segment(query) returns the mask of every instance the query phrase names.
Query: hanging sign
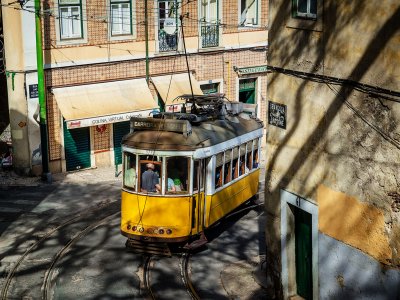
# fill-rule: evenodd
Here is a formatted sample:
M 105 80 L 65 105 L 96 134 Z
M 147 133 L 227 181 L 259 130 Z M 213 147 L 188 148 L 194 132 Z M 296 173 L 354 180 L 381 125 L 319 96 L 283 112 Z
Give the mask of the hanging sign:
M 287 109 L 286 105 L 277 103 L 270 101 L 268 101 L 268 124 L 284 129 L 286 129 L 286 119 Z
M 167 34 L 171 35 L 175 33 L 176 29 L 176 20 L 173 18 L 166 18 L 164 22 L 164 30 Z

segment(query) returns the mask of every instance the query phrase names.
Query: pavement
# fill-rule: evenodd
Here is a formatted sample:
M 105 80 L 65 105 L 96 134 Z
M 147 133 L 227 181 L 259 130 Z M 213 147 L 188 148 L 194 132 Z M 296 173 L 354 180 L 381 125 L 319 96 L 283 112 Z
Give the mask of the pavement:
M 90 186 L 98 193 L 107 192 L 107 187 L 113 187 L 113 196 L 121 183 L 122 177 L 119 171 L 117 173 L 114 167 L 98 168 L 60 174 L 51 174 L 51 183 L 42 181 L 40 177 L 21 177 L 17 175 L 12 171 L 8 171 L 0 170 L 0 190 L 12 191 L 19 188 L 39 187 L 34 191 L 38 190 L 44 193 L 43 197 L 37 201 L 32 209 L 31 218 L 37 218 L 31 222 L 42 223 L 44 226 L 52 220 L 61 219 L 71 212 L 83 211 L 91 206 L 101 204 L 90 201 L 80 201 L 78 207 L 74 201 L 62 201 L 63 187 L 81 187 L 84 192 L 86 186 Z M 226 291 L 231 299 L 266 299 L 265 289 L 267 288 L 265 265 L 262 254 L 249 260 L 239 261 L 228 265 L 220 272 L 220 277 Z M 15 244 L 16 232 L 18 232 L 18 237 L 21 241 L 21 233 L 29 234 L 29 230 L 19 227 L 24 225 L 23 217 L 28 213 L 30 208 L 26 204 L 26 200 L 16 200 L 14 204 L 9 202 L 12 200 L 0 199 L 0 223 L 7 221 L 7 216 L 12 208 L 17 213 L 19 208 L 21 211 L 13 218 L 8 220 L 11 224 L 0 230 L 0 266 L 9 259 L 7 256 L 14 256 L 14 260 L 16 253 L 10 253 L 10 244 Z M 5 269 L 0 269 L 0 273 L 3 271 L 2 277 L 4 276 Z M 263 201 L 263 193 L 261 193 L 260 201 Z M 90 199 L 90 195 L 82 196 Z M 17 207 L 18 203 L 21 203 L 21 208 Z M 0 277 L 0 285 L 2 285 L 2 279 Z M 109 197 L 112 197 L 111 192 Z

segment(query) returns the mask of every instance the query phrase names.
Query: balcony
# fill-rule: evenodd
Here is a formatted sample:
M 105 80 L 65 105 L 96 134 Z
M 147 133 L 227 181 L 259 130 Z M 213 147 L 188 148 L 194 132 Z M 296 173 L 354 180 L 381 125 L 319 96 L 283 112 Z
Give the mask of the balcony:
M 218 47 L 219 45 L 219 25 L 215 24 L 216 25 L 202 25 L 201 28 L 201 36 L 202 48 L 214 47 Z
M 160 30 L 159 35 L 159 52 L 163 52 L 176 51 L 177 49 L 177 33 L 173 34 L 167 34 L 164 30 Z

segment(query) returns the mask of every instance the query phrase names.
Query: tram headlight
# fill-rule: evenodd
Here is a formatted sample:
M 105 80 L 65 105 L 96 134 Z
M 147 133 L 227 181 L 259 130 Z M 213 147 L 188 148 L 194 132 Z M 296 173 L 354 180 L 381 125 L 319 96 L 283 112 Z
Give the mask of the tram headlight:
M 137 229 L 137 226 L 133 226 L 132 229 L 134 231 L 138 230 Z
M 149 228 L 148 230 L 147 228 L 147 233 L 151 234 L 155 231 L 151 228 Z
M 172 234 L 172 230 L 171 229 L 167 229 L 166 232 L 168 235 Z
M 127 225 L 127 230 L 130 230 L 131 229 L 131 225 Z
M 159 229 L 159 234 L 164 234 L 164 229 Z
M 139 227 L 139 232 L 143 233 L 144 232 L 144 228 L 142 226 L 140 229 Z

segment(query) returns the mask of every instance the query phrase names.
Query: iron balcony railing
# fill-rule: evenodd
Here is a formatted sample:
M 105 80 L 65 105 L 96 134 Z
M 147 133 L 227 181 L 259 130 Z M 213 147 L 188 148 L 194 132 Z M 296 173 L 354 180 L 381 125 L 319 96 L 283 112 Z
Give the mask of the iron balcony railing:
M 177 33 L 173 34 L 167 34 L 164 30 L 160 30 L 159 35 L 159 51 L 161 52 L 176 51 L 177 49 Z
M 219 46 L 219 25 L 215 24 L 216 25 L 201 25 L 201 34 L 202 48 L 212 47 L 216 47 Z

